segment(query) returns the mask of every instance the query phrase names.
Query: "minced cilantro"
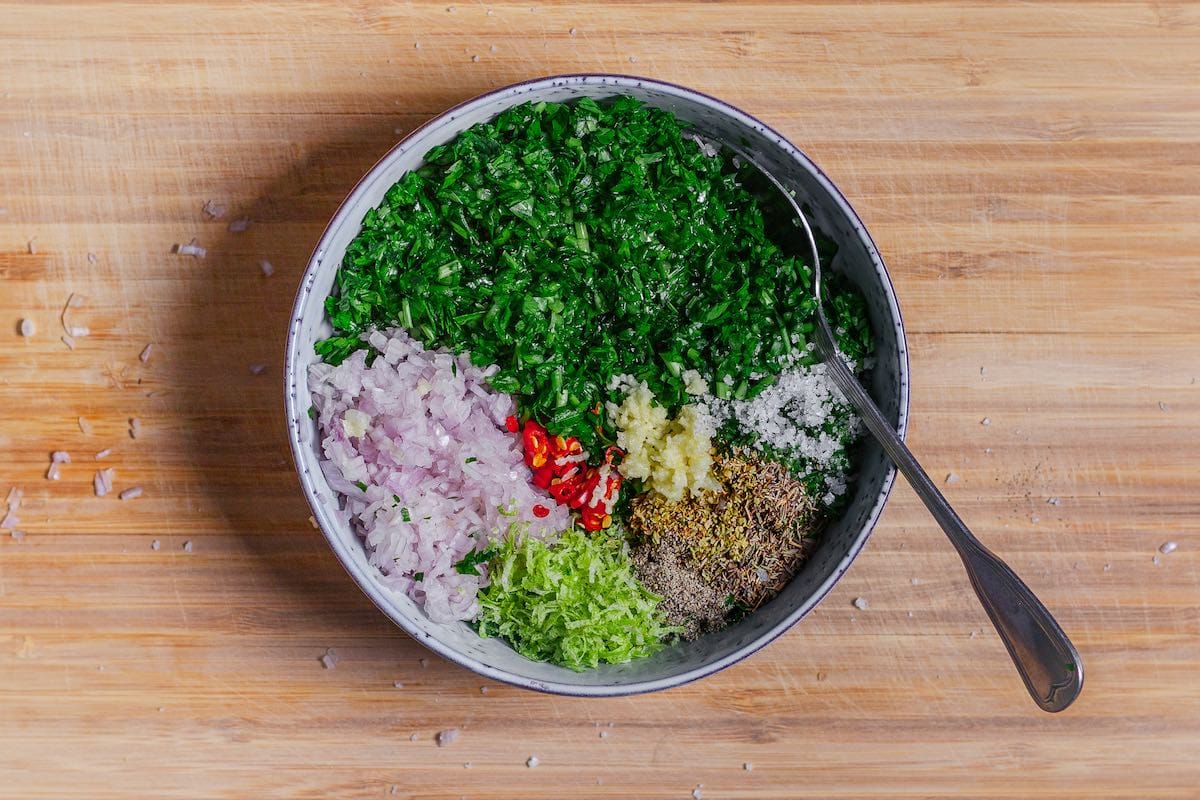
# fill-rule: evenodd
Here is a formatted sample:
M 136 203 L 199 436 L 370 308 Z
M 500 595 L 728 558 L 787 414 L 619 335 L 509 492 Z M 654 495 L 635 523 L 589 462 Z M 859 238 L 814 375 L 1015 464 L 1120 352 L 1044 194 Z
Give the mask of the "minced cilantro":
M 479 593 L 478 633 L 482 636 L 501 636 L 519 653 L 534 660 L 547 661 L 576 670 L 592 669 L 602 663 L 621 663 L 655 654 L 676 630 L 667 626 L 658 606 L 659 598 L 639 584 L 619 536 L 606 532 L 587 535 L 575 528 L 566 532 L 552 545 L 519 534 L 520 526 L 514 524 L 489 565 L 490 585 Z
M 764 222 L 763 204 L 747 187 L 755 182 L 752 167 L 737 167 L 727 152 L 710 158 L 671 113 L 625 97 L 599 103 L 586 97 L 570 104 L 541 103 L 519 105 L 429 151 L 425 166 L 402 177 L 364 217 L 361 230 L 347 250 L 326 308 L 336 333 L 316 348 L 332 364 L 364 346 L 359 335 L 373 326 L 400 325 L 425 344 L 469 353 L 476 365 L 498 364 L 491 387 L 516 396 L 524 414 L 542 421 L 552 433 L 577 436 L 594 453 L 615 434 L 596 403 L 609 399 L 609 379 L 621 373 L 646 381 L 661 403 L 672 409 L 688 401 L 682 373 L 693 368 L 706 376 L 729 376 L 728 395 L 751 398 L 773 380 L 797 338 L 811 334 L 814 303 L 810 265 L 779 246 L 788 235 L 784 225 Z M 837 321 L 854 339 L 865 329 L 856 319 Z M 835 290 L 831 304 L 835 318 L 840 310 Z

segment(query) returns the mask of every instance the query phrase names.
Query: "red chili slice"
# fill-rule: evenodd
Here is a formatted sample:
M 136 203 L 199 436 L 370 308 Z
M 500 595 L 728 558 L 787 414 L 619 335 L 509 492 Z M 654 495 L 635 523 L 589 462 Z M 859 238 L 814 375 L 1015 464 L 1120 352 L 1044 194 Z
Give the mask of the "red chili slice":
M 532 509 L 534 516 L 541 518 L 547 517 L 550 513 L 550 509 L 541 504 L 535 504 Z
M 515 433 L 520 430 L 520 424 L 517 417 L 509 415 L 506 420 L 504 425 L 509 432 Z
M 525 460 L 528 466 L 534 469 L 538 469 L 547 463 L 550 455 L 550 439 L 545 427 L 531 420 L 525 424 L 523 436 L 525 451 Z
M 544 489 L 548 489 L 554 476 L 554 464 L 548 463 L 542 467 L 533 471 L 532 482 L 535 486 Z

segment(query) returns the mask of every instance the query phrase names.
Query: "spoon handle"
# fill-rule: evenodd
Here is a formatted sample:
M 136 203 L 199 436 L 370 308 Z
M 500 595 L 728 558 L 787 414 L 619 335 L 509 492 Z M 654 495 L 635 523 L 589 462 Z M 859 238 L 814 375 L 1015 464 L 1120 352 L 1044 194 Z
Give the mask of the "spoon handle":
M 1068 707 L 1081 692 L 1084 678 L 1082 662 L 1075 648 L 1048 610 L 1007 564 L 989 550 L 969 531 L 837 352 L 832 335 L 823 314 L 817 313 L 817 342 L 826 358 L 825 362 L 834 382 L 862 417 L 865 424 L 938 522 L 957 550 L 976 594 L 1005 645 L 1032 698 L 1044 711 L 1057 712 Z

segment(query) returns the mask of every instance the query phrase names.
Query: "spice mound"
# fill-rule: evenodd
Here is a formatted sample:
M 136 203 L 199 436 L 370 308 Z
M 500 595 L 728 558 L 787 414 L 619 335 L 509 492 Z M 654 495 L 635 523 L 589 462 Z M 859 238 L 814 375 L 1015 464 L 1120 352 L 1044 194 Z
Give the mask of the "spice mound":
M 794 575 L 809 552 L 818 521 L 817 504 L 785 466 L 743 451 L 718 455 L 714 460 L 713 476 L 722 489 L 673 502 L 656 493 L 645 494 L 631 502 L 628 524 L 634 542 L 633 560 L 640 579 L 661 597 L 668 624 L 683 627 L 686 639 L 723 627 L 727 612 L 751 611 L 776 596 Z M 719 599 L 721 614 L 713 607 Z

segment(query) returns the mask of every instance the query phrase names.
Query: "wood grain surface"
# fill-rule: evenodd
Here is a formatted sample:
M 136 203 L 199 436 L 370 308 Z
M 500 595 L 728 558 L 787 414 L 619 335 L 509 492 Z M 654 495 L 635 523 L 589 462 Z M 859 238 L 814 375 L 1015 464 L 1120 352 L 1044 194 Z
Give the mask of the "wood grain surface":
M 0 796 L 7 798 L 925 798 L 1198 798 L 1200 779 L 1200 385 L 1200 5 L 1174 2 L 736 4 L 302 3 L 0 3 L 0 495 L 22 486 L 21 539 L 0 535 Z M 354 181 L 404 133 L 457 101 L 515 80 L 563 71 L 623 71 L 676 81 L 728 99 L 781 129 L 810 153 L 851 198 L 888 259 L 909 330 L 913 372 L 911 441 L 963 516 L 1043 597 L 1081 649 L 1089 677 L 1081 701 L 1061 716 L 1042 715 L 1030 702 L 942 536 L 905 486 L 899 485 L 866 552 L 827 600 L 797 628 L 751 660 L 703 682 L 656 695 L 595 701 L 538 695 L 487 682 L 432 655 L 392 626 L 353 586 L 310 523 L 286 452 L 281 381 L 283 338 L 297 279 L 322 228 Z M 145 487 L 138 500 L 93 497 L 94 453 L 108 447 L 118 489 Z M 70 320 L 91 330 L 68 351 L 58 318 L 70 292 L 86 299 Z M 53 449 L 73 455 L 57 482 L 43 477 Z M 194 237 L 209 251 L 202 261 L 169 253 Z M 201 213 L 208 199 L 229 207 L 221 221 Z M 452 727 L 461 738 L 439 749 L 434 734 Z M 318 661 L 329 647 L 341 657 L 332 671 Z M 21 318 L 37 324 L 34 337 L 17 335 Z

